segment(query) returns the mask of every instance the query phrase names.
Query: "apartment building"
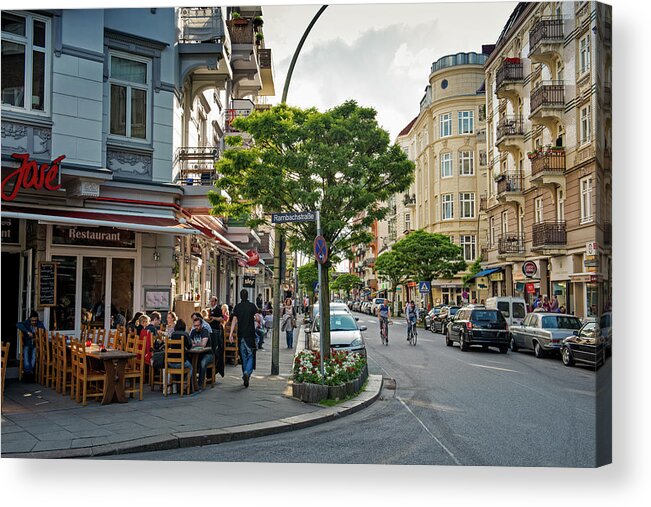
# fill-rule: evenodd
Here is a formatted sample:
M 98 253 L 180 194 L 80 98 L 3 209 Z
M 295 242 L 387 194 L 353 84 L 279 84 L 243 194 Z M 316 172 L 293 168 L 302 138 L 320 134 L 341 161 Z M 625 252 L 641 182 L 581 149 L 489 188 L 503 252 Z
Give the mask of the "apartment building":
M 493 52 L 485 63 L 489 167 L 486 175 L 487 195 L 485 217 L 487 227 L 484 276 L 479 277 L 493 295 L 513 295 L 525 297 L 530 303 L 536 295 L 556 295 L 569 312 L 581 317 L 595 317 L 611 305 L 611 130 L 612 126 L 611 99 L 611 7 L 597 2 L 519 3 L 505 26 Z
M 485 222 L 480 219 L 479 207 L 481 198 L 486 193 L 486 129 L 485 125 L 484 64 L 488 56 L 483 53 L 468 52 L 442 57 L 432 64 L 428 85 L 420 105 L 420 113 L 406 134 L 416 167 L 415 172 L 414 194 L 405 196 L 404 204 L 413 214 L 414 228 L 445 235 L 462 248 L 464 259 L 470 264 L 480 258 L 481 246 L 480 242 L 485 236 Z M 447 304 L 460 302 L 463 288 L 462 276 L 466 273 L 459 273 L 454 278 L 431 281 L 434 302 Z M 483 291 L 475 286 L 471 298 L 484 298 Z
M 83 324 L 109 328 L 118 313 L 129 319 L 137 311 L 167 310 L 182 303 L 204 307 L 210 294 L 217 294 L 222 301 L 234 301 L 236 292 L 244 285 L 249 251 L 257 246 L 256 231 L 209 216 L 208 190 L 214 190 L 214 163 L 223 151 L 230 120 L 245 103 L 249 114 L 261 101 L 259 96 L 274 93 L 270 51 L 260 36 L 259 7 L 242 7 L 240 15 L 251 23 L 251 38 L 237 39 L 228 24 L 232 8 L 187 8 L 31 10 L 2 11 L 2 197 L 3 339 L 12 342 L 10 357 L 17 357 L 15 322 L 37 309 L 48 329 L 78 335 Z M 256 284 L 265 283 L 264 274 L 257 274 Z

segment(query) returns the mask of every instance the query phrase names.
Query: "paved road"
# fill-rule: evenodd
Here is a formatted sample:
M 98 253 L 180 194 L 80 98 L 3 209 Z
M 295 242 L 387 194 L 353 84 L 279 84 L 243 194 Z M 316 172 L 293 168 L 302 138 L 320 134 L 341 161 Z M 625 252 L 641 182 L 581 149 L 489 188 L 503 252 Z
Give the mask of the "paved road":
M 386 381 L 382 399 L 360 413 L 316 427 L 281 435 L 207 447 L 131 455 L 128 459 L 149 459 L 272 462 L 475 465 L 588 467 L 595 465 L 596 411 L 596 373 L 580 367 L 567 368 L 556 358 L 537 359 L 527 352 L 500 354 L 495 350 L 472 349 L 464 353 L 457 347 L 445 347 L 443 336 L 420 329 L 418 345 L 413 348 L 406 343 L 406 327 L 398 320 L 390 328 L 390 344 L 386 348 L 380 344 L 377 322 L 370 317 L 359 314 L 360 322 L 369 328 L 366 334 L 370 370 L 396 382 Z M 605 393 L 610 393 L 611 385 L 607 381 L 598 387 Z M 605 378 L 611 361 L 598 373 Z

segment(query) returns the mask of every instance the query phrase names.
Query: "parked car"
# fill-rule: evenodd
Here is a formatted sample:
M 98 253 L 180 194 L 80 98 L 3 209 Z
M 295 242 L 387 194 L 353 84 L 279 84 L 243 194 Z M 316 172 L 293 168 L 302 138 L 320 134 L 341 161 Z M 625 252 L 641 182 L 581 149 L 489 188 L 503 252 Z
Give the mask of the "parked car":
M 368 309 L 370 306 L 370 302 L 366 301 L 363 301 L 360 306 L 360 312 L 368 314 Z
M 495 309 L 475 308 L 462 308 L 450 322 L 448 326 L 445 341 L 447 346 L 452 346 L 454 342 L 458 342 L 461 351 L 467 351 L 470 346 L 480 345 L 485 348 L 492 347 L 497 347 L 501 353 L 507 353 L 509 345 L 508 323 L 500 311 Z
M 527 308 L 525 300 L 519 297 L 491 297 L 486 299 L 485 306 L 488 308 L 496 309 L 500 310 L 510 326 L 517 325 L 521 325 L 527 313 Z
M 448 307 L 443 307 L 438 315 L 433 319 L 432 324 L 431 331 L 435 333 L 446 334 L 447 325 L 450 321 L 457 313 L 461 308 L 460 306 L 450 306 Z
M 541 358 L 549 353 L 560 351 L 563 340 L 569 336 L 572 336 L 574 331 L 579 330 L 582 325 L 580 319 L 572 315 L 544 312 L 528 313 L 521 326 L 510 326 L 511 343 L 510 341 L 511 350 L 515 352 L 522 348 L 533 350 L 536 357 Z
M 441 307 L 436 307 L 431 309 L 428 313 L 425 318 L 425 328 L 431 330 L 431 326 L 432 322 L 435 317 L 435 316 L 439 314 L 441 310 Z
M 599 323 L 601 334 L 605 341 L 605 347 L 606 353 L 609 357 L 612 352 L 612 316 L 611 312 L 604 312 L 600 318 Z
M 366 331 L 367 327 L 363 325 L 360 326 L 349 312 L 337 309 L 330 312 L 330 345 L 333 350 L 340 351 L 357 352 L 366 356 L 366 350 L 364 338 L 361 332 Z M 320 348 L 319 319 L 317 314 L 311 326 L 306 331 L 308 341 L 310 348 L 318 350 Z
M 576 363 L 586 364 L 592 366 L 596 369 L 606 361 L 606 353 L 605 340 L 602 335 L 602 331 L 596 322 L 590 322 L 583 325 L 580 330 L 574 331 L 573 335 L 563 340 L 561 347 L 561 356 L 563 364 L 567 366 L 572 366 Z
M 350 314 L 351 313 L 346 304 L 337 302 L 330 302 L 330 312 L 339 310 L 344 311 Z M 311 318 L 307 319 L 310 324 L 319 312 L 319 304 L 315 302 L 312 306 Z
M 361 301 L 354 301 L 351 308 L 354 311 L 360 312 Z

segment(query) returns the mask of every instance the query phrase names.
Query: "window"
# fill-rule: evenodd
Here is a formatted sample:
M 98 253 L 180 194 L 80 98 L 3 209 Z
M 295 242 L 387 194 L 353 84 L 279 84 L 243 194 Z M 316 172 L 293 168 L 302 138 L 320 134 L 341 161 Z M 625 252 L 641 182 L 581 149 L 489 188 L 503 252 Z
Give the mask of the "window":
M 458 116 L 458 134 L 472 134 L 474 131 L 474 111 L 459 111 Z
M 592 176 L 588 176 L 580 180 L 581 201 L 581 223 L 588 223 L 593 221 L 592 210 Z
M 580 53 L 580 73 L 582 74 L 590 70 L 591 63 L 590 46 L 590 35 L 586 35 L 581 38 L 579 43 Z
M 18 14 L 2 12 L 2 73 L 1 82 L 2 104 L 26 110 L 45 113 L 49 112 L 49 96 L 50 82 L 49 78 L 50 60 L 50 19 L 30 14 Z
M 460 198 L 461 218 L 474 218 L 475 214 L 475 193 L 460 193 Z
M 463 251 L 463 256 L 465 261 L 474 261 L 476 257 L 476 247 L 475 236 L 471 235 L 460 235 L 460 245 Z
M 443 194 L 442 197 L 442 220 L 448 220 L 453 218 L 453 194 Z
M 405 212 L 405 231 L 410 231 L 411 229 L 411 216 L 409 212 Z
M 591 139 L 591 105 L 588 105 L 580 109 L 580 140 L 581 144 L 588 143 Z
M 444 137 L 452 135 L 452 124 L 451 113 L 445 113 L 440 115 L 440 137 Z
M 543 222 L 544 217 L 543 212 L 543 197 L 537 197 L 534 201 L 534 223 L 539 223 Z
M 445 153 L 441 155 L 441 163 L 440 161 L 441 169 L 441 178 L 451 177 L 453 175 L 452 168 L 452 153 Z
M 559 189 L 557 189 L 556 201 L 557 203 L 557 219 L 560 223 L 561 222 L 565 220 L 564 213 L 564 195 L 563 190 Z
M 492 216 L 489 219 L 489 246 L 491 246 L 495 244 L 496 233 L 495 222 L 495 218 L 496 217 Z
M 509 230 L 508 221 L 508 211 L 503 211 L 502 214 L 501 227 L 502 225 L 502 234 L 504 235 L 508 234 Z
M 115 53 L 110 53 L 110 76 L 109 80 L 110 92 L 110 134 L 114 135 L 143 140 L 148 139 L 149 135 L 148 120 L 149 116 L 150 74 L 150 61 L 136 57 L 119 55 Z
M 460 175 L 464 176 L 473 175 L 474 173 L 474 153 L 471 151 L 461 151 L 459 158 L 459 168 Z

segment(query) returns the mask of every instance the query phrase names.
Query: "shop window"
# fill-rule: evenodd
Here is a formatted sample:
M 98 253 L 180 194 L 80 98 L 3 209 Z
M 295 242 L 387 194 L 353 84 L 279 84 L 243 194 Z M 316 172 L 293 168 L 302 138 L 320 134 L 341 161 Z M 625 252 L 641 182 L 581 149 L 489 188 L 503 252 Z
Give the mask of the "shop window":
M 133 317 L 134 295 L 134 259 L 113 258 L 112 263 L 111 286 L 111 327 L 114 327 L 115 321 L 118 314 L 124 317 L 127 322 Z
M 76 280 L 77 258 L 72 256 L 53 256 L 52 261 L 56 263 L 57 269 L 56 276 L 57 306 L 51 309 L 50 326 L 50 330 L 65 330 L 70 331 L 75 329 L 76 288 Z
M 106 273 L 106 265 L 107 259 L 104 257 L 84 257 L 82 264 L 83 268 L 82 277 L 81 310 L 81 320 L 82 324 L 89 324 L 92 326 L 105 327 L 105 315 Z

